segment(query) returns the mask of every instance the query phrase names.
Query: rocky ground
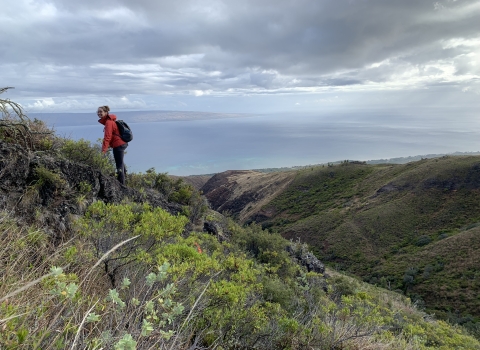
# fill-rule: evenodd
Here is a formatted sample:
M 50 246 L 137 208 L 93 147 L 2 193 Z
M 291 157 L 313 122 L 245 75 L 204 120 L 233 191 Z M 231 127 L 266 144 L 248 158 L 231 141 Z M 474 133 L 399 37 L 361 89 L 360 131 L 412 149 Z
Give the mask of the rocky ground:
M 167 201 L 160 194 L 147 191 L 143 193 L 128 187 L 122 186 L 114 177 L 106 175 L 88 166 L 75 163 L 40 152 L 30 152 L 17 145 L 0 142 L 0 205 L 2 209 L 12 210 L 26 221 L 31 221 L 35 216 L 50 230 L 52 234 L 60 238 L 68 229 L 71 215 L 82 215 L 89 204 L 96 200 L 100 200 L 110 203 L 118 203 L 127 198 L 138 203 L 147 202 L 154 207 L 160 207 L 174 214 L 181 212 L 181 206 Z

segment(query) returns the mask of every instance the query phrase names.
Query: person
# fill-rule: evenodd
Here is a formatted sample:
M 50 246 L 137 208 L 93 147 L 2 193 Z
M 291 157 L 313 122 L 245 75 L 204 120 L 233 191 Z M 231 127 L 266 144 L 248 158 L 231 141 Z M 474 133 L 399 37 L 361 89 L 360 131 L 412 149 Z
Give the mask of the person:
M 117 116 L 109 113 L 111 109 L 107 106 L 100 106 L 97 111 L 97 115 L 99 118 L 98 122 L 104 125 L 104 137 L 102 145 L 102 153 L 106 154 L 110 146 L 113 150 L 113 154 L 116 166 L 117 178 L 122 185 L 125 185 L 126 171 L 126 167 L 124 161 L 124 154 L 125 150 L 128 146 L 128 144 L 120 138 L 119 131 L 116 122 Z

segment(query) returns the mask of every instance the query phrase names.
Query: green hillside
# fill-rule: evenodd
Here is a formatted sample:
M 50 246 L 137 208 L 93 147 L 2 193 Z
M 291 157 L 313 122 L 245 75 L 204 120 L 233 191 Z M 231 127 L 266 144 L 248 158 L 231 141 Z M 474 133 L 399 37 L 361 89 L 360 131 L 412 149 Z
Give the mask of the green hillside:
M 362 277 L 365 281 L 405 293 L 432 312 L 448 317 L 472 315 L 478 320 L 480 313 L 478 294 L 478 277 L 474 267 L 478 263 L 480 236 L 475 228 L 480 219 L 480 156 L 464 156 L 423 160 L 402 165 L 370 165 L 346 162 L 338 166 L 318 167 L 299 171 L 295 179 L 286 190 L 265 206 L 253 219 L 262 223 L 263 227 L 279 231 L 284 237 L 310 244 L 319 258 L 333 267 Z
M 463 328 L 441 321 L 417 308 L 410 299 L 398 293 L 373 286 L 331 270 L 306 268 L 302 259 L 306 256 L 312 261 L 307 245 L 291 242 L 256 225 L 243 227 L 219 213 L 207 209 L 201 196 L 193 187 L 152 169 L 145 173 L 129 174 L 127 187 L 122 187 L 112 175 L 111 158 L 102 156 L 97 145 L 57 137 L 40 121 L 32 121 L 22 114 L 0 118 L 0 349 L 113 349 L 117 350 L 156 349 L 480 349 L 480 343 Z M 5 108 L 9 101 L 0 100 Z

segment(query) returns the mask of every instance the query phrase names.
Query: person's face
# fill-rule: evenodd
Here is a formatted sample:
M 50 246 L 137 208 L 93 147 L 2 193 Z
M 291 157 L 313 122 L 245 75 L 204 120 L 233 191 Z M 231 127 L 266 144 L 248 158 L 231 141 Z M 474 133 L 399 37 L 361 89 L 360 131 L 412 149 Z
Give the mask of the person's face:
M 100 107 L 97 111 L 97 114 L 99 118 L 102 118 L 106 116 L 107 114 L 107 112 L 103 110 Z

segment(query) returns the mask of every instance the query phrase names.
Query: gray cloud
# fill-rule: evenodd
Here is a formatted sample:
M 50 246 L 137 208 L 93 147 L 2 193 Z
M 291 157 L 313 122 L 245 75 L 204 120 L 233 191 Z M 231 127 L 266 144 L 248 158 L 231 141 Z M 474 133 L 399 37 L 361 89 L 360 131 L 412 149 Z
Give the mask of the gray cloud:
M 263 1 L 189 0 L 166 1 L 152 0 L 86 0 L 78 1 L 56 0 L 8 0 L 7 10 L 0 14 L 0 45 L 4 48 L 0 53 L 0 67 L 4 84 L 17 86 L 18 96 L 34 107 L 34 101 L 51 98 L 55 101 L 69 98 L 93 100 L 100 96 L 120 99 L 128 95 L 143 96 L 167 96 L 171 94 L 210 95 L 239 95 L 265 93 L 317 93 L 329 89 L 399 89 L 426 88 L 454 82 L 457 88 L 472 92 L 478 91 L 479 62 L 480 2 L 476 0 L 446 0 L 434 2 L 399 0 L 328 1 L 324 0 L 267 0 Z

